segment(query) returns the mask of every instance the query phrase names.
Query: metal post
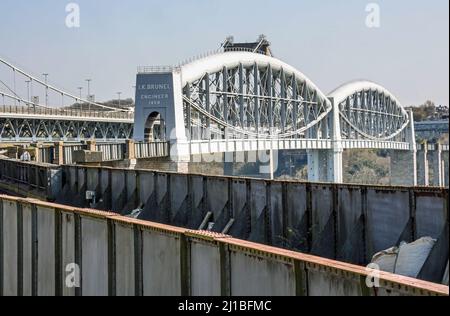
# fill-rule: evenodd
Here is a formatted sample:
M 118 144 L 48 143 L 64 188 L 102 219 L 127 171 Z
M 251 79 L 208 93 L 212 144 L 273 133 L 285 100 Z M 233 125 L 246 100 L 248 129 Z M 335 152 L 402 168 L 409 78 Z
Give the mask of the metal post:
M 118 96 L 119 105 L 118 106 L 120 109 L 121 105 L 121 96 L 122 92 L 117 92 Z
M 260 123 L 259 109 L 260 105 L 259 98 L 258 96 L 260 92 L 259 89 L 259 71 L 257 63 L 255 63 L 254 66 L 254 89 L 253 94 L 255 95 L 254 100 L 254 113 L 256 129 L 256 132 L 259 133 Z
M 244 70 L 243 65 L 241 62 L 239 65 L 239 95 L 240 93 L 239 100 L 239 119 L 241 128 L 244 129 L 244 120 L 245 118 L 244 113 L 245 109 L 244 104 Z
M 210 106 L 210 79 L 209 74 L 206 74 L 205 77 L 205 92 L 206 100 L 205 98 L 206 104 L 206 111 L 209 113 L 211 113 Z M 209 117 L 206 119 L 206 123 L 207 133 L 206 135 L 208 140 L 211 140 L 211 133 L 210 126 L 211 121 Z
M 80 99 L 80 110 L 82 113 L 83 109 L 82 94 L 83 87 L 78 87 Z
M 16 72 L 14 68 L 13 70 L 13 85 L 14 95 L 16 92 Z M 14 104 L 16 107 L 16 98 L 14 98 Z
M 45 97 L 46 101 L 45 105 L 48 106 L 48 77 L 49 75 L 50 74 L 46 73 L 41 74 L 43 75 L 45 79 L 45 83 L 46 87 L 45 86 L 46 92 Z
M 31 101 L 30 96 L 30 86 L 31 80 L 27 80 L 25 81 L 27 84 L 27 101 L 29 102 Z
M 90 82 L 93 80 L 91 79 L 87 79 L 85 80 L 87 83 L 87 87 L 88 91 L 86 92 L 88 92 L 87 99 L 89 101 L 88 108 L 90 113 L 91 109 L 91 97 L 90 86 Z

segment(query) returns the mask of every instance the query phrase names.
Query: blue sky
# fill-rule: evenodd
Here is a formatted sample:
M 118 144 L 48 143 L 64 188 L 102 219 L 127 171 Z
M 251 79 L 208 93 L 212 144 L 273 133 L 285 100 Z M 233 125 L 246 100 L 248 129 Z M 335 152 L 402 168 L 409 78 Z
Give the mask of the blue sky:
M 139 0 L 121 1 L 117 0 L 0 0 L 0 55 L 35 74 L 50 73 L 50 82 L 75 93 L 85 78 L 93 78 L 92 90 L 100 100 L 115 98 L 117 91 L 123 91 L 123 97 L 132 97 L 136 68 L 140 65 L 170 65 L 209 50 L 216 49 L 226 36 L 233 35 L 237 41 L 254 41 L 259 34 L 266 34 L 277 57 L 299 69 L 315 82 L 326 93 L 348 80 L 363 78 L 378 82 L 396 94 L 404 105 L 419 104 L 429 99 L 444 105 L 449 105 L 449 0 L 443 0 L 347 0 L 343 1 L 329 0 Z M 65 25 L 65 5 L 71 2 L 79 3 L 81 11 L 81 27 L 69 29 Z M 370 2 L 379 3 L 381 10 L 381 28 L 367 29 L 365 7 Z

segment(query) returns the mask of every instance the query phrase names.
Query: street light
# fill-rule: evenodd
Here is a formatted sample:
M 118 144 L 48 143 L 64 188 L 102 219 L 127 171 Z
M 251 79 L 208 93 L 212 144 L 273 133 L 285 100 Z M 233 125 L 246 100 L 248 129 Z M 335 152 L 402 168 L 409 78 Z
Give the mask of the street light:
M 119 109 L 121 105 L 121 96 L 122 92 L 117 92 L 118 96 L 119 104 Z
M 27 84 L 27 99 L 29 103 L 30 101 L 30 86 L 31 80 L 27 80 L 25 81 Z
M 82 93 L 83 87 L 78 87 L 80 99 L 80 110 L 82 111 L 83 104 L 82 99 Z
M 44 73 L 41 75 L 43 75 L 45 79 L 46 91 L 45 97 L 46 99 L 46 106 L 48 106 L 48 78 L 49 74 L 48 73 Z
M 88 91 L 87 99 L 89 102 L 89 111 L 91 110 L 91 106 L 90 102 L 91 102 L 90 98 L 91 98 L 90 88 L 90 84 L 92 80 L 93 79 L 86 79 Z

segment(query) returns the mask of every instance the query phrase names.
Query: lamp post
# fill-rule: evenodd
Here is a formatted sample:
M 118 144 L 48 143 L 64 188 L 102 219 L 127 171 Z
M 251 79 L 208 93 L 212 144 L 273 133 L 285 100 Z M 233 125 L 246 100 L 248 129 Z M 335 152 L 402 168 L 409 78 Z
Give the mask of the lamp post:
M 49 74 L 48 73 L 44 73 L 41 75 L 43 75 L 45 79 L 46 91 L 45 95 L 46 103 L 45 103 L 47 107 L 48 105 L 48 78 Z
M 82 93 L 83 87 L 78 87 L 80 99 L 80 110 L 82 111 L 83 104 L 82 99 Z
M 27 84 L 27 101 L 30 102 L 30 86 L 31 80 L 27 80 L 25 81 Z
M 91 98 L 90 88 L 90 84 L 92 80 L 93 79 L 86 79 L 88 91 L 86 92 L 88 92 L 87 99 L 89 102 L 88 107 L 89 105 L 89 111 L 91 111 L 91 105 L 90 101 L 91 102 L 90 98 Z
M 117 92 L 118 96 L 119 104 L 119 109 L 121 105 L 121 96 L 122 92 Z

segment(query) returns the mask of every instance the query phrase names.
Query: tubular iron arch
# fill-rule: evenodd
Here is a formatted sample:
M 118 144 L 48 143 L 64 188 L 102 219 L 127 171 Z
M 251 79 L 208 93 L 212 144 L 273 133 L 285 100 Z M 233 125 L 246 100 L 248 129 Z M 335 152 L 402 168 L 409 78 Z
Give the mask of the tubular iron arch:
M 184 107 L 184 119 L 186 128 L 189 132 L 191 140 L 235 138 L 328 138 L 330 129 L 326 118 L 332 109 L 331 101 L 303 74 L 291 66 L 275 58 L 260 54 L 248 52 L 224 52 L 195 61 L 181 67 Z
M 374 140 L 403 140 L 404 136 L 404 131 L 410 122 L 408 114 L 396 97 L 385 88 L 375 83 L 368 81 L 361 80 L 348 83 L 341 86 L 329 94 L 329 98 L 334 100 L 339 109 L 341 132 L 342 137 L 348 139 L 355 139 L 362 138 Z

